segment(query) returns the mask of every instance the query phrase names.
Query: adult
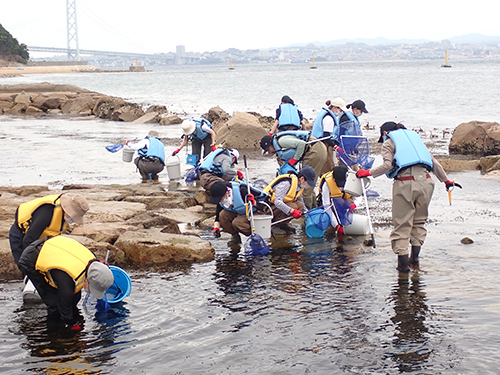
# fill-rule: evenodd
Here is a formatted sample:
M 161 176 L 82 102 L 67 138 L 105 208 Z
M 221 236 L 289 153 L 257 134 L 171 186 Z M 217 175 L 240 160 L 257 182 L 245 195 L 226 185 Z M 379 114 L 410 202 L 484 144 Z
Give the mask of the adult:
M 265 153 L 276 154 L 278 160 L 284 163 L 295 168 L 298 162 L 302 162 L 303 165 L 311 167 L 315 173 L 315 181 L 317 176 L 319 176 L 327 158 L 327 148 L 321 141 L 317 141 L 312 137 L 308 131 L 285 131 L 272 136 L 266 135 L 261 139 L 260 144 Z M 315 182 L 304 191 L 303 198 L 307 207 L 310 209 L 316 207 L 315 190 Z
M 243 173 L 233 168 L 238 163 L 239 153 L 238 149 L 230 149 L 219 147 L 209 154 L 202 162 L 199 167 L 200 184 L 206 191 L 210 191 L 212 184 L 217 181 L 221 181 L 228 182 L 237 176 L 241 181 L 243 178 Z
M 333 170 L 321 176 L 318 186 L 319 191 L 318 198 L 318 205 L 321 205 L 325 209 L 329 216 L 331 226 L 336 229 L 338 237 L 340 240 L 344 234 L 343 224 L 340 216 L 335 207 L 334 201 L 340 199 L 345 200 L 345 205 L 348 205 L 351 212 L 357 207 L 353 202 L 353 197 L 344 191 L 344 187 L 346 180 L 347 169 L 344 165 L 334 166 Z
M 334 129 L 338 125 L 337 118 L 333 110 L 332 102 L 328 99 L 325 103 L 327 107 L 322 109 L 317 115 L 312 128 L 311 135 L 317 139 L 322 139 L 322 141 L 325 145 L 327 149 L 327 158 L 320 173 L 322 175 L 332 170 L 335 164 L 334 161 L 334 146 L 339 144 L 333 139 Z
M 146 182 L 149 180 L 158 181 L 158 174 L 164 169 L 165 163 L 165 156 L 164 145 L 158 138 L 159 135 L 157 131 L 151 130 L 145 138 L 135 143 L 128 141 L 125 143 L 130 149 L 138 151 L 138 157 L 135 158 L 134 162 L 142 178 L 142 182 Z
M 398 256 L 398 264 L 397 269 L 402 272 L 408 272 L 410 267 L 419 268 L 419 254 L 426 237 L 427 232 L 424 226 L 428 216 L 428 208 L 434 189 L 434 183 L 429 173 L 431 171 L 435 174 L 439 181 L 444 183 L 447 190 L 454 186 L 461 188 L 459 184 L 450 181 L 442 166 L 430 153 L 417 133 L 406 129 L 403 125 L 392 122 L 385 122 L 380 129 L 380 137 L 378 142 L 383 144 L 381 153 L 384 162 L 379 166 L 368 170 L 360 169 L 356 175 L 360 178 L 370 176 L 377 177 L 385 173 L 390 178 L 394 179 L 393 187 L 392 218 L 394 227 L 390 235 L 392 249 Z M 408 244 L 411 244 L 411 255 L 409 256 Z
M 48 319 L 52 321 L 62 321 L 66 328 L 75 331 L 83 330 L 82 319 L 79 315 L 77 305 L 81 297 L 81 291 L 84 287 L 97 299 L 103 299 L 106 290 L 114 283 L 114 277 L 108 266 L 98 261 L 88 249 L 73 239 L 62 236 L 59 236 L 47 239 L 41 239 L 34 242 L 24 250 L 19 260 L 19 268 L 27 275 L 34 285 L 43 301 L 47 307 Z
M 364 113 L 368 113 L 365 103 L 361 100 L 357 100 L 350 104 L 344 107 L 345 103 L 342 99 L 338 98 L 334 101 L 336 102 L 335 107 L 333 110 L 335 112 L 338 119 L 338 125 L 334 132 L 334 138 L 340 145 L 341 136 L 345 135 L 358 136 L 363 136 L 362 131 L 360 125 L 359 117 Z M 339 111 L 340 108 L 343 111 Z M 348 110 L 349 107 L 351 111 Z
M 192 149 L 192 155 L 196 155 L 197 160 L 197 164 L 211 152 L 216 149 L 216 134 L 212 127 L 211 122 L 203 118 L 191 118 L 183 121 L 181 125 L 182 131 L 183 132 L 181 145 L 171 154 L 173 156 L 180 152 L 183 147 L 187 146 L 188 143 L 191 139 Z M 202 146 L 203 148 L 203 155 L 202 152 Z
M 238 181 L 231 181 L 228 185 L 221 181 L 217 181 L 212 185 L 209 203 L 218 204 L 216 211 L 216 216 L 213 233 L 215 237 L 220 237 L 220 226 L 226 232 L 232 235 L 234 242 L 241 242 L 240 233 L 246 236 L 251 235 L 251 224 L 248 218 L 248 202 L 251 202 L 253 212 L 260 211 L 264 211 L 266 207 L 262 202 L 266 202 L 269 197 L 266 193 L 261 190 L 254 187 L 250 186 L 250 193 L 246 182 Z
M 298 219 L 302 217 L 308 210 L 304 202 L 303 195 L 304 189 L 315 185 L 316 175 L 314 171 L 310 166 L 304 165 L 297 175 L 292 173 L 280 175 L 273 180 L 263 191 L 268 194 L 273 214 L 273 221 L 277 221 L 289 217 L 291 222 L 293 218 Z
M 17 265 L 24 250 L 32 243 L 36 240 L 47 237 L 54 237 L 59 235 L 64 231 L 68 224 L 76 223 L 83 226 L 84 221 L 83 217 L 89 209 L 88 201 L 81 195 L 70 196 L 65 194 L 56 194 L 35 199 L 21 204 L 16 210 L 14 222 L 9 231 L 9 241 L 12 254 Z
M 288 96 L 283 96 L 281 100 L 281 105 L 277 108 L 276 113 L 275 121 L 270 131 L 269 135 L 273 135 L 277 131 L 295 130 L 299 130 L 303 128 L 303 124 L 304 120 L 301 112 L 294 103 L 294 101 Z

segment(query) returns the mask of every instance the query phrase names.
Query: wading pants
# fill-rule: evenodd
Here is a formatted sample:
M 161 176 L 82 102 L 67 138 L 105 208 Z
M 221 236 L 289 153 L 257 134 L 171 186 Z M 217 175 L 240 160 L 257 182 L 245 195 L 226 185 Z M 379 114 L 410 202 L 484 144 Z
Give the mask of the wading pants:
M 428 208 L 434 189 L 434 183 L 426 169 L 420 166 L 413 166 L 400 173 L 395 180 L 393 186 L 392 217 L 394 227 L 390 235 L 392 250 L 398 255 L 404 255 L 409 253 L 408 246 L 410 242 L 413 245 L 420 246 L 424 243 L 427 231 L 424 227 L 425 222 L 428 216 Z M 401 178 L 406 180 L 397 180 Z M 409 178 L 413 175 L 413 179 Z

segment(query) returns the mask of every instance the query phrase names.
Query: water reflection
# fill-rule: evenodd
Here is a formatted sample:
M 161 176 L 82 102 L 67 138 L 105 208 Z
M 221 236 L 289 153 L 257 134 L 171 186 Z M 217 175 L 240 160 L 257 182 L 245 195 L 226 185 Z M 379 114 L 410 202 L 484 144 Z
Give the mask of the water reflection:
M 87 320 L 85 329 L 80 332 L 74 332 L 65 328 L 60 321 L 55 321 L 47 317 L 45 304 L 30 304 L 24 305 L 19 309 L 15 319 L 18 329 L 15 333 L 26 338 L 20 346 L 28 352 L 31 358 L 26 362 L 26 368 L 36 372 L 66 374 L 92 374 L 102 372 L 101 366 L 114 364 L 115 360 L 115 354 L 127 346 L 124 338 L 130 332 L 129 311 L 123 304 L 116 304 L 106 311 L 97 311 L 94 306 L 83 306 L 83 311 Z
M 408 274 L 400 273 L 397 283 L 393 287 L 390 299 L 394 302 L 394 315 L 391 319 L 395 326 L 394 338 L 393 340 L 394 352 L 390 357 L 397 365 L 401 372 L 407 372 L 422 371 L 427 360 L 431 352 L 427 345 L 429 340 L 428 329 L 425 323 L 428 311 L 424 289 L 425 285 L 420 281 L 420 272 L 412 272 L 409 277 Z

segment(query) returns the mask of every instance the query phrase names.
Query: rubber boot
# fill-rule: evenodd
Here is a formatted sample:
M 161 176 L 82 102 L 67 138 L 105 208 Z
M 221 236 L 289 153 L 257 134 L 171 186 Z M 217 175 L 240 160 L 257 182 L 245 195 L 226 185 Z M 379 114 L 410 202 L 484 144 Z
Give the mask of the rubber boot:
M 419 267 L 419 255 L 421 248 L 421 246 L 412 246 L 411 249 L 411 253 L 409 261 L 409 266 L 414 269 L 418 269 Z
M 399 255 L 398 258 L 398 264 L 397 268 L 400 272 L 407 273 L 410 271 L 409 264 L 409 258 L 408 254 L 404 255 Z

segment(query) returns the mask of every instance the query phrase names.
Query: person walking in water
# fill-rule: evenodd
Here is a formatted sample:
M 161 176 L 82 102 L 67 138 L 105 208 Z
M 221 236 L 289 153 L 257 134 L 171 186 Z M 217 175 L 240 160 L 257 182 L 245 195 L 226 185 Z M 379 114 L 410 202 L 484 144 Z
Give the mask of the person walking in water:
M 165 163 L 165 156 L 164 145 L 158 138 L 158 132 L 154 130 L 151 130 L 148 135 L 141 141 L 134 143 L 127 141 L 126 144 L 130 149 L 138 151 L 138 156 L 134 161 L 142 178 L 142 182 L 146 182 L 149 180 L 158 181 L 158 174 L 164 169 Z
M 431 171 L 435 174 L 439 181 L 445 184 L 446 191 L 455 186 L 462 188 L 459 184 L 449 180 L 442 166 L 430 153 L 418 134 L 414 131 L 408 130 L 401 124 L 393 122 L 385 122 L 380 129 L 380 137 L 378 142 L 383 144 L 381 153 L 383 160 L 382 164 L 370 170 L 359 169 L 355 175 L 359 178 L 371 176 L 375 178 L 385 173 L 390 178 L 394 179 L 393 190 L 392 211 L 393 229 L 390 235 L 392 249 L 398 256 L 398 264 L 397 269 L 401 272 L 409 273 L 410 267 L 419 269 L 419 255 L 427 233 L 424 225 L 428 215 L 428 208 L 434 189 L 434 183 L 429 173 Z M 411 255 L 408 248 L 411 243 Z
M 283 96 L 281 100 L 281 104 L 276 111 L 276 119 L 268 135 L 273 135 L 276 131 L 295 130 L 299 130 L 303 128 L 303 116 L 301 112 L 294 103 L 294 101 L 288 96 Z

